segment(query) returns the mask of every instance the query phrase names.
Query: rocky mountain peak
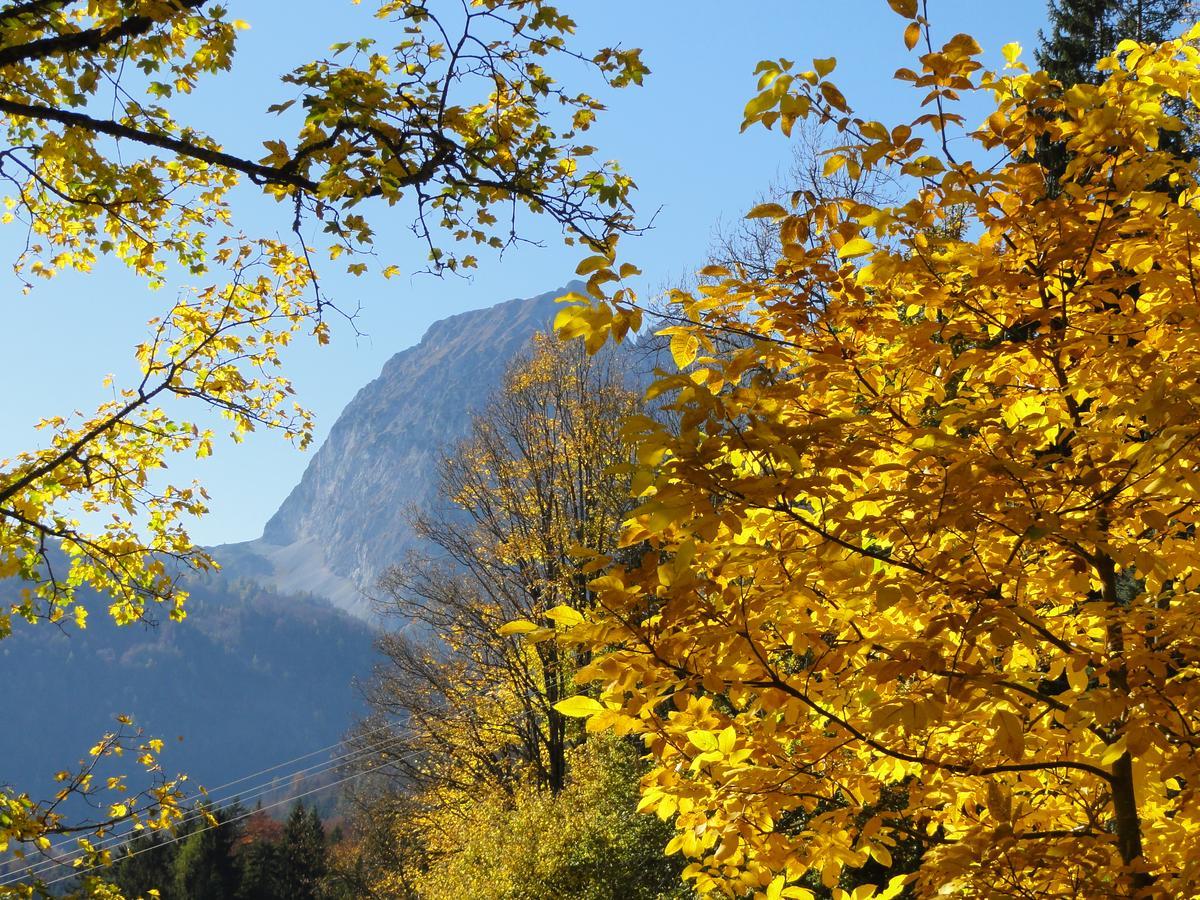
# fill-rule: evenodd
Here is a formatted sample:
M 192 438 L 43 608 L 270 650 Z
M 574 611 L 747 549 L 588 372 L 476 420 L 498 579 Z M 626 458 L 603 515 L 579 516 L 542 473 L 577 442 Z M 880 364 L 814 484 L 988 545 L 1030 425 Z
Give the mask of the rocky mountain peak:
M 555 298 L 582 285 L 573 283 L 559 290 L 454 315 L 432 324 L 419 343 L 394 355 L 383 367 L 380 376 L 361 389 L 336 420 L 325 442 L 312 458 L 300 482 L 268 522 L 260 540 L 214 548 L 229 576 L 248 578 L 284 591 L 303 591 L 322 596 L 358 616 L 370 616 L 367 595 L 384 568 L 399 561 L 417 544 L 410 525 L 411 512 L 436 500 L 438 460 L 446 448 L 467 434 L 471 412 L 479 408 L 497 387 L 509 361 L 524 349 L 535 332 L 549 328 L 557 309 Z

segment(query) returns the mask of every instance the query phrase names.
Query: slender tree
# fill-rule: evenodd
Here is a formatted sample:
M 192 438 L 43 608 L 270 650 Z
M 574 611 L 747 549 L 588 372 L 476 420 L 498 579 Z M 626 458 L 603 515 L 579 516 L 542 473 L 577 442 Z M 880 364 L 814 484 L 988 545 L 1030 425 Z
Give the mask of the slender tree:
M 538 334 L 529 351 L 511 364 L 501 388 L 474 417 L 470 436 L 447 454 L 440 471 L 444 507 L 418 517 L 417 528 L 435 550 L 391 568 L 380 582 L 379 610 L 400 626 L 379 640 L 383 658 L 367 695 L 378 719 L 397 721 L 396 740 L 368 763 L 377 773 L 389 775 L 384 795 L 370 800 L 357 825 L 360 854 L 339 864 L 339 877 L 389 896 L 411 896 L 431 863 L 461 851 L 483 801 L 500 810 L 532 795 L 556 797 L 569 785 L 571 750 L 583 741 L 583 730 L 553 706 L 574 692 L 573 676 L 588 655 L 552 641 L 556 629 L 577 621 L 593 601 L 588 576 L 573 553 L 576 546 L 598 544 L 617 554 L 619 526 L 629 507 L 629 455 L 621 436 L 621 422 L 641 408 L 629 382 L 625 354 L 607 351 L 591 357 L 580 344 Z
M 620 355 L 609 352 L 591 358 L 579 344 L 539 334 L 529 352 L 512 363 L 500 390 L 473 419 L 472 434 L 445 457 L 440 471 L 447 510 L 418 518 L 417 531 L 440 551 L 440 557 L 415 558 L 388 571 L 381 582 L 381 610 L 408 627 L 379 641 L 387 663 L 379 669 L 370 697 L 378 712 L 404 717 L 414 751 L 406 766 L 418 782 L 432 758 L 432 778 L 510 786 L 527 777 L 557 793 L 566 781 L 566 751 L 579 734 L 553 706 L 572 692 L 571 680 L 580 660 L 550 640 L 555 624 L 592 604 L 586 577 L 571 553 L 576 544 L 599 544 L 615 551 L 620 522 L 628 506 L 628 476 L 614 469 L 629 462 L 620 434 L 621 421 L 639 409 Z M 536 640 L 516 640 L 509 621 L 520 618 Z

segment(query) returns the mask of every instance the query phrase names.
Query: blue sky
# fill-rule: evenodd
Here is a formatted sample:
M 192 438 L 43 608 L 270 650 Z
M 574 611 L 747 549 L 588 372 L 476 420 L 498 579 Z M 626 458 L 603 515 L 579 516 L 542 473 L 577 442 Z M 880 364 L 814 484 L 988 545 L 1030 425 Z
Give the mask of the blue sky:
M 717 221 L 736 217 L 788 165 L 790 145 L 779 133 L 739 132 L 742 108 L 754 89 L 753 66 L 762 58 L 838 57 L 835 79 L 859 114 L 887 122 L 911 119 L 915 95 L 890 79 L 896 68 L 913 64 L 900 39 L 904 23 L 880 0 L 746 0 L 739 4 L 698 0 L 561 0 L 560 6 L 579 22 L 579 47 L 597 47 L 615 42 L 642 47 L 653 73 L 642 88 L 608 94 L 610 109 L 588 140 L 620 163 L 638 182 L 637 206 L 643 217 L 655 216 L 653 230 L 623 246 L 622 257 L 639 264 L 651 289 L 700 265 Z M 131 373 L 131 348 L 143 337 L 145 320 L 170 305 L 174 290 L 155 293 L 113 266 L 88 276 L 60 276 L 23 297 L 16 280 L 7 276 L 4 323 L 8 381 L 0 414 L 0 457 L 34 445 L 36 419 L 92 408 L 105 397 L 100 385 L 106 373 Z M 317 414 L 318 443 L 353 394 L 377 374 L 387 357 L 417 341 L 431 322 L 453 313 L 552 289 L 571 279 L 578 252 L 561 247 L 549 232 L 545 248 L 523 247 L 499 257 L 483 255 L 474 278 L 327 279 L 326 287 L 344 307 L 360 306 L 359 335 L 337 322 L 330 347 L 299 347 L 288 364 L 302 402 Z M 370 0 L 355 8 L 348 0 L 231 0 L 231 14 L 252 26 L 242 37 L 236 69 L 189 97 L 185 114 L 236 153 L 258 156 L 258 141 L 280 129 L 262 110 L 287 96 L 277 77 L 292 66 L 321 55 L 329 43 L 371 30 Z M 212 494 L 211 513 L 191 529 L 202 544 L 252 539 L 301 475 L 312 453 L 300 454 L 273 435 L 258 433 L 236 448 L 224 443 L 208 461 L 174 460 L 170 472 L 175 481 L 199 478 Z M 1045 14 L 1045 0 L 929 0 L 936 41 L 966 30 L 983 44 L 989 64 L 999 69 L 1001 45 L 1018 40 L 1029 58 Z M 397 207 L 383 224 L 379 249 L 407 273 L 420 268 L 421 252 L 403 233 L 409 211 Z M 241 211 L 248 231 L 288 232 L 289 211 L 246 190 Z M 0 232 L 0 254 L 14 255 L 24 235 Z

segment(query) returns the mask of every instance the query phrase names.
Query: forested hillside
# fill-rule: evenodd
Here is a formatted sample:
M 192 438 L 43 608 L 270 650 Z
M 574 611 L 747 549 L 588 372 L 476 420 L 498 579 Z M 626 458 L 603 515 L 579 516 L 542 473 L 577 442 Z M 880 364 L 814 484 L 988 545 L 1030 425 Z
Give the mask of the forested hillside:
M 0 714 L 7 725 L 0 733 L 0 755 L 5 759 L 7 776 L 25 790 L 52 783 L 55 772 L 85 755 L 101 733 L 117 728 L 116 715 L 125 714 L 147 733 L 166 741 L 161 760 L 166 771 L 189 774 L 188 792 L 218 785 L 311 751 L 337 744 L 362 705 L 354 683 L 371 672 L 373 633 L 366 625 L 316 598 L 280 594 L 252 585 L 213 580 L 193 586 L 187 628 L 169 622 L 120 628 L 100 618 L 85 631 L 32 630 L 16 633 L 0 647 L 0 662 L 8 671 L 36 673 L 45 658 L 59 660 L 53 677 L 31 677 L 0 700 Z M 65 758 L 48 756 L 27 736 L 44 733 L 67 753 Z M 279 792 L 292 789 L 282 780 Z

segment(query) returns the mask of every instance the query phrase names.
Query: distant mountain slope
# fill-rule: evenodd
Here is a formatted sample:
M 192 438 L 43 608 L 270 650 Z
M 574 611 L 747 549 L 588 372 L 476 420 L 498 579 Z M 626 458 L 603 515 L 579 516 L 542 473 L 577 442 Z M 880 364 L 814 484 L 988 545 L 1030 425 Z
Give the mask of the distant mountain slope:
M 81 760 L 98 737 L 114 727 L 115 714 L 130 714 L 146 734 L 167 740 L 162 762 L 168 773 L 187 772 L 193 785 L 215 786 L 339 741 L 362 707 L 354 681 L 369 674 L 373 660 L 373 631 L 364 623 L 314 598 L 281 595 L 261 587 L 216 579 L 192 586 L 185 622 L 116 627 L 103 612 L 104 602 L 98 598 L 90 603 L 95 612 L 84 631 L 22 626 L 0 644 L 0 667 L 13 687 L 0 698 L 0 776 L 36 797 L 48 797 L 56 787 L 52 774 Z
M 582 286 L 574 283 L 559 290 L 449 317 L 432 325 L 419 343 L 388 360 L 379 377 L 361 389 L 335 422 L 326 441 L 312 458 L 300 482 L 269 521 L 259 540 L 214 548 L 227 572 L 287 591 L 304 590 L 327 598 L 337 606 L 362 617 L 370 616 L 365 595 L 385 567 L 400 560 L 416 543 L 409 522 L 410 511 L 433 502 L 437 491 L 436 464 L 443 450 L 467 434 L 471 414 L 495 390 L 509 361 L 526 347 L 533 333 L 550 327 L 557 308 L 555 298 Z

